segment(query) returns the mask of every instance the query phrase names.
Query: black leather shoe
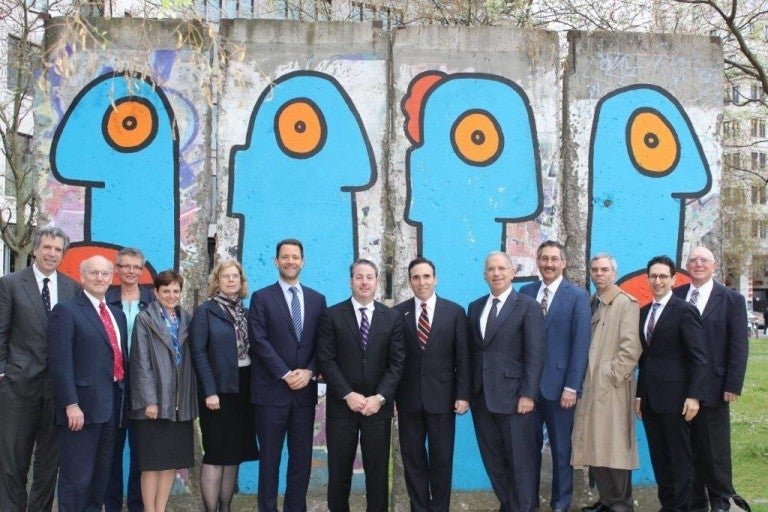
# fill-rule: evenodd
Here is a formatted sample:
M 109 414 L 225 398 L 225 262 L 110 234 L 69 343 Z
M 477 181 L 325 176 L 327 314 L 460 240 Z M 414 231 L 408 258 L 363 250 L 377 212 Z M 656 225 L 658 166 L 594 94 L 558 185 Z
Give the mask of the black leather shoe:
M 582 512 L 608 512 L 610 509 L 604 505 L 599 501 L 595 503 L 586 507 L 583 507 L 579 510 Z
M 569 509 L 563 508 L 552 508 L 552 512 L 567 512 L 568 510 Z

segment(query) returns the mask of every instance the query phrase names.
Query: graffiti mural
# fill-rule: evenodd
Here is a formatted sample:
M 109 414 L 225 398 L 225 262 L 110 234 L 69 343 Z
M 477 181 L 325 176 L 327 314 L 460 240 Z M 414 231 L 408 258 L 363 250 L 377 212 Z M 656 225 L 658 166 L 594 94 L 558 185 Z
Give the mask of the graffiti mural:
M 311 263 L 302 272 L 302 280 L 329 295 L 329 304 L 349 294 L 347 265 L 357 256 L 357 217 L 354 191 L 367 189 L 376 179 L 376 168 L 371 147 L 359 115 L 348 95 L 334 78 L 324 73 L 302 71 L 286 74 L 261 93 L 250 118 L 245 145 L 233 146 L 230 160 L 229 213 L 240 220 L 239 257 L 248 276 L 270 282 L 274 279 L 273 259 L 276 241 L 289 237 L 300 239 L 311 253 Z
M 57 127 L 52 139 L 50 156 L 52 173 L 61 183 L 86 188 L 84 207 L 84 244 L 113 260 L 115 251 L 104 250 L 110 247 L 141 247 L 150 266 L 156 269 L 174 268 L 178 267 L 179 221 L 179 138 L 172 109 L 164 92 L 147 78 L 135 78 L 129 73 L 108 73 L 89 83 L 73 100 Z
M 542 191 L 535 123 L 527 96 L 519 86 L 503 77 L 477 73 L 460 73 L 449 75 L 438 72 L 425 72 L 414 78 L 402 103 L 406 133 L 413 146 L 408 149 L 406 160 L 407 187 L 406 219 L 418 226 L 418 252 L 433 259 L 440 270 L 440 293 L 465 305 L 477 294 L 467 283 L 474 283 L 489 250 L 505 250 L 506 224 L 535 218 L 542 210 Z
M 53 64 L 43 77 L 49 88 L 35 101 L 40 167 L 51 166 L 45 181 L 44 213 L 75 240 L 62 270 L 77 277 L 79 262 L 96 251 L 110 258 L 123 246 L 137 246 L 146 253 L 150 267 L 141 279 L 149 281 L 152 271 L 175 266 L 197 283 L 184 299 L 188 310 L 204 298 L 209 243 L 216 257 L 238 257 L 244 264 L 251 291 L 275 281 L 274 246 L 279 239 L 296 236 L 305 244 L 307 262 L 301 280 L 324 293 L 330 305 L 349 296 L 348 266 L 355 257 L 368 257 L 379 263 L 390 288 L 381 287 L 381 299 L 396 301 L 410 293 L 403 275 L 409 259 L 420 253 L 436 262 L 440 295 L 463 304 L 488 291 L 481 274 L 484 258 L 490 250 L 506 250 L 518 264 L 518 281 L 535 278 L 535 247 L 550 236 L 568 243 L 570 273 L 585 275 L 589 255 L 600 250 L 613 253 L 618 260 L 623 287 L 642 298 L 646 284 L 642 274 L 648 257 L 665 252 L 681 261 L 688 245 L 713 234 L 718 198 L 712 191 L 719 177 L 716 125 L 722 104 L 717 73 L 702 73 L 722 65 L 719 52 L 697 65 L 696 58 L 651 39 L 644 47 L 631 36 L 603 35 L 597 52 L 585 36 L 569 38 L 574 62 L 560 83 L 557 37 L 545 32 L 515 33 L 496 29 L 421 27 L 390 34 L 357 24 L 312 24 L 238 20 L 222 27 L 227 44 L 243 43 L 245 59 L 225 61 L 222 82 L 212 79 L 206 67 L 189 64 L 192 53 L 159 46 L 141 57 L 112 48 L 69 53 L 74 63 L 66 74 Z M 454 485 L 457 490 L 489 489 L 469 414 L 457 420 Z M 319 493 L 328 482 L 323 396 L 317 407 L 311 490 Z M 240 472 L 239 490 L 255 493 L 258 463 L 247 463 Z M 689 69 L 691 80 L 702 82 L 695 92 L 679 78 L 668 80 L 668 68 Z M 360 461 L 355 465 L 354 491 L 364 490 Z M 689 38 L 682 46 L 712 45 L 710 38 Z M 637 474 L 645 482 L 651 470 L 646 455 Z M 120 34 L 128 20 L 104 26 Z M 188 477 L 184 473 L 176 489 L 185 493 Z M 445 47 L 445 33 L 455 39 L 456 46 Z
M 592 248 L 609 247 L 622 268 L 618 281 L 628 291 L 645 302 L 651 297 L 645 276 L 645 266 L 651 255 L 666 254 L 681 263 L 686 199 L 703 197 L 711 188 L 711 173 L 700 143 L 691 122 L 682 106 L 671 94 L 658 86 L 639 84 L 614 91 L 599 101 L 595 112 L 590 151 L 590 192 L 587 254 L 593 254 Z M 615 227 L 623 226 L 622 244 L 614 244 Z

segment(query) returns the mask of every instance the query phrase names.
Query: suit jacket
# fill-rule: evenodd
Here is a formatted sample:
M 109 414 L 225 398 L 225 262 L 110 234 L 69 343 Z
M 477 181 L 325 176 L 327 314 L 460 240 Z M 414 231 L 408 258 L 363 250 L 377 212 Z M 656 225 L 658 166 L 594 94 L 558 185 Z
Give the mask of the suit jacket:
M 249 327 L 251 357 L 254 362 L 251 375 L 251 402 L 257 405 L 288 405 L 293 397 L 299 404 L 312 405 L 317 402 L 317 381 L 312 379 L 306 387 L 293 392 L 282 379 L 285 374 L 294 369 L 308 369 L 317 375 L 316 352 L 317 330 L 321 315 L 326 307 L 325 296 L 302 284 L 304 304 L 304 314 L 301 340 L 297 336 L 288 305 L 285 296 L 278 282 L 253 293 L 251 298 L 248 323 Z
M 111 418 L 113 410 L 114 357 L 107 333 L 96 310 L 84 292 L 80 292 L 73 298 L 57 304 L 53 309 L 48 328 L 48 359 L 56 396 L 56 425 L 67 425 L 66 406 L 77 403 L 83 412 L 85 424 L 95 424 L 107 422 Z M 119 328 L 124 367 L 127 373 L 127 323 L 123 311 L 108 304 Z
M 415 412 L 423 409 L 430 413 L 453 413 L 455 400 L 471 400 L 471 365 L 466 315 L 462 307 L 453 302 L 437 297 L 428 342 L 425 350 L 421 350 L 417 334 L 418 315 L 415 314 L 415 301 L 412 297 L 393 308 L 403 316 L 405 345 L 405 365 L 403 375 L 397 390 L 396 397 L 398 410 L 406 412 Z
M 377 301 L 373 302 L 374 308 L 369 333 L 367 348 L 363 349 L 357 321 L 352 302 L 348 299 L 327 309 L 321 317 L 317 352 L 321 369 L 328 387 L 327 404 L 327 416 L 343 417 L 351 413 L 343 397 L 354 391 L 365 396 L 381 394 L 387 401 L 375 416 L 391 417 L 393 413 L 393 401 L 404 367 L 405 352 L 401 314 Z
M 539 302 L 527 296 L 512 291 L 497 315 L 496 320 L 484 339 L 481 333 L 480 318 L 488 297 L 484 295 L 469 305 L 469 316 L 471 327 L 473 366 L 473 398 L 477 399 L 482 390 L 484 394 L 489 412 L 503 414 L 516 414 L 519 397 L 524 396 L 534 400 L 538 398 L 545 357 L 545 336 L 544 319 Z
M 546 356 L 540 390 L 543 397 L 548 400 L 559 401 L 564 387 L 574 389 L 580 396 L 588 361 L 591 332 L 591 309 L 587 292 L 563 278 L 549 304 L 544 324 L 546 332 Z M 542 282 L 538 280 L 521 288 L 520 293 L 536 299 Z
M 31 266 L 0 278 L 0 374 L 5 373 L 4 379 L 20 396 L 32 396 L 39 392 L 40 388 L 48 374 L 47 367 L 47 356 L 48 350 L 47 335 L 48 319 L 32 267 Z M 57 278 L 58 302 L 72 298 L 80 289 L 80 284 L 58 271 Z
M 701 317 L 704 329 L 704 338 L 708 361 L 705 379 L 704 403 L 709 406 L 724 405 L 723 396 L 724 391 L 741 395 L 746 370 L 748 354 L 748 339 L 746 309 L 744 296 L 714 281 L 713 288 Z M 689 292 L 690 284 L 673 289 L 674 294 L 684 300 Z
M 704 393 L 704 382 L 707 362 L 701 318 L 696 308 L 673 294 L 656 320 L 650 343 L 646 338 L 645 323 L 651 307 L 651 303 L 641 308 L 639 326 L 641 343 L 644 347 L 639 362 L 639 373 L 637 391 L 637 397 L 641 398 L 643 410 L 649 408 L 659 414 L 681 413 L 685 398 L 703 399 Z
M 235 329 L 231 315 L 220 306 L 216 301 L 208 299 L 196 309 L 192 318 L 190 329 L 190 346 L 192 361 L 197 376 L 199 393 L 202 398 L 219 394 L 235 394 L 240 392 L 238 359 Z M 244 314 L 248 315 L 247 308 Z

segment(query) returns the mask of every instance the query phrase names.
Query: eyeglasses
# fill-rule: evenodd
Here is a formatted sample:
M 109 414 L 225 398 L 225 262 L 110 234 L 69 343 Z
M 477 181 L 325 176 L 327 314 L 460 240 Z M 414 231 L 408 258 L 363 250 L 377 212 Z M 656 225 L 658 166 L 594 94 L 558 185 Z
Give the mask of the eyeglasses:
M 705 257 L 691 257 L 693 258 L 688 258 L 688 263 L 701 264 L 708 263 L 712 261 L 714 261 L 710 259 Z
M 85 273 L 90 277 L 96 277 L 100 276 L 105 278 L 110 277 L 114 274 L 110 271 L 98 270 L 90 270 Z
M 652 281 L 657 280 L 666 280 L 672 277 L 671 275 L 663 274 L 648 274 L 648 279 Z
M 550 262 L 554 264 L 558 263 L 563 260 L 558 256 L 554 256 L 550 257 L 546 256 L 541 256 L 537 258 L 539 259 L 538 260 L 544 263 L 548 263 Z
M 239 275 L 241 274 L 238 273 L 234 274 L 221 274 L 220 277 L 221 279 L 226 280 L 232 279 L 239 280 L 241 276 Z
M 499 266 L 495 267 L 487 267 L 484 272 L 491 273 L 492 273 L 496 271 L 501 272 L 503 272 L 508 270 L 512 267 L 506 266 Z
M 142 270 L 143 266 L 124 264 L 116 264 L 117 267 L 123 269 L 128 270 L 132 270 L 138 272 Z

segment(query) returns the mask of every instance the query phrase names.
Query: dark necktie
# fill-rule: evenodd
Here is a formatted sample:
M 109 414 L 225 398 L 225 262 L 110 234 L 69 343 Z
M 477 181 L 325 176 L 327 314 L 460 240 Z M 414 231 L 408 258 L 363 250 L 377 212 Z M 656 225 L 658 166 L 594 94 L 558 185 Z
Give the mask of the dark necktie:
M 43 304 L 45 308 L 47 314 L 51 314 L 51 298 L 50 294 L 49 283 L 50 279 L 46 276 L 43 280 L 43 285 L 41 295 Z
M 650 343 L 652 335 L 653 330 L 655 326 L 656 316 L 656 312 L 660 305 L 661 304 L 655 301 L 652 305 L 651 311 L 646 330 L 646 340 Z
M 543 291 L 543 293 L 541 303 L 542 313 L 546 316 L 548 309 L 548 289 L 546 286 Z
M 370 324 L 366 312 L 366 307 L 359 308 L 361 315 L 360 327 L 360 331 L 361 341 L 364 349 L 366 350 L 369 339 Z
M 301 341 L 302 331 L 302 325 L 301 310 L 300 303 L 298 297 L 298 291 L 296 287 L 292 286 L 288 289 L 292 293 L 291 308 L 291 315 L 295 330 L 297 338 L 297 340 Z
M 501 300 L 497 298 L 493 298 L 491 307 L 489 311 L 486 321 L 484 336 L 486 340 L 490 333 L 491 328 L 497 316 L 498 312 L 498 304 Z
M 99 302 L 99 314 L 103 325 L 108 335 L 109 340 L 113 353 L 114 367 L 114 379 L 121 382 L 124 378 L 124 372 L 122 354 L 118 343 L 117 336 L 111 318 L 104 302 Z
M 422 351 L 426 349 L 430 331 L 430 326 L 426 302 L 421 302 L 421 312 L 418 321 L 417 330 L 417 334 L 419 342 L 419 347 Z
M 698 299 L 700 293 L 698 289 L 694 289 L 691 293 L 689 300 L 689 303 L 694 306 L 697 306 Z

